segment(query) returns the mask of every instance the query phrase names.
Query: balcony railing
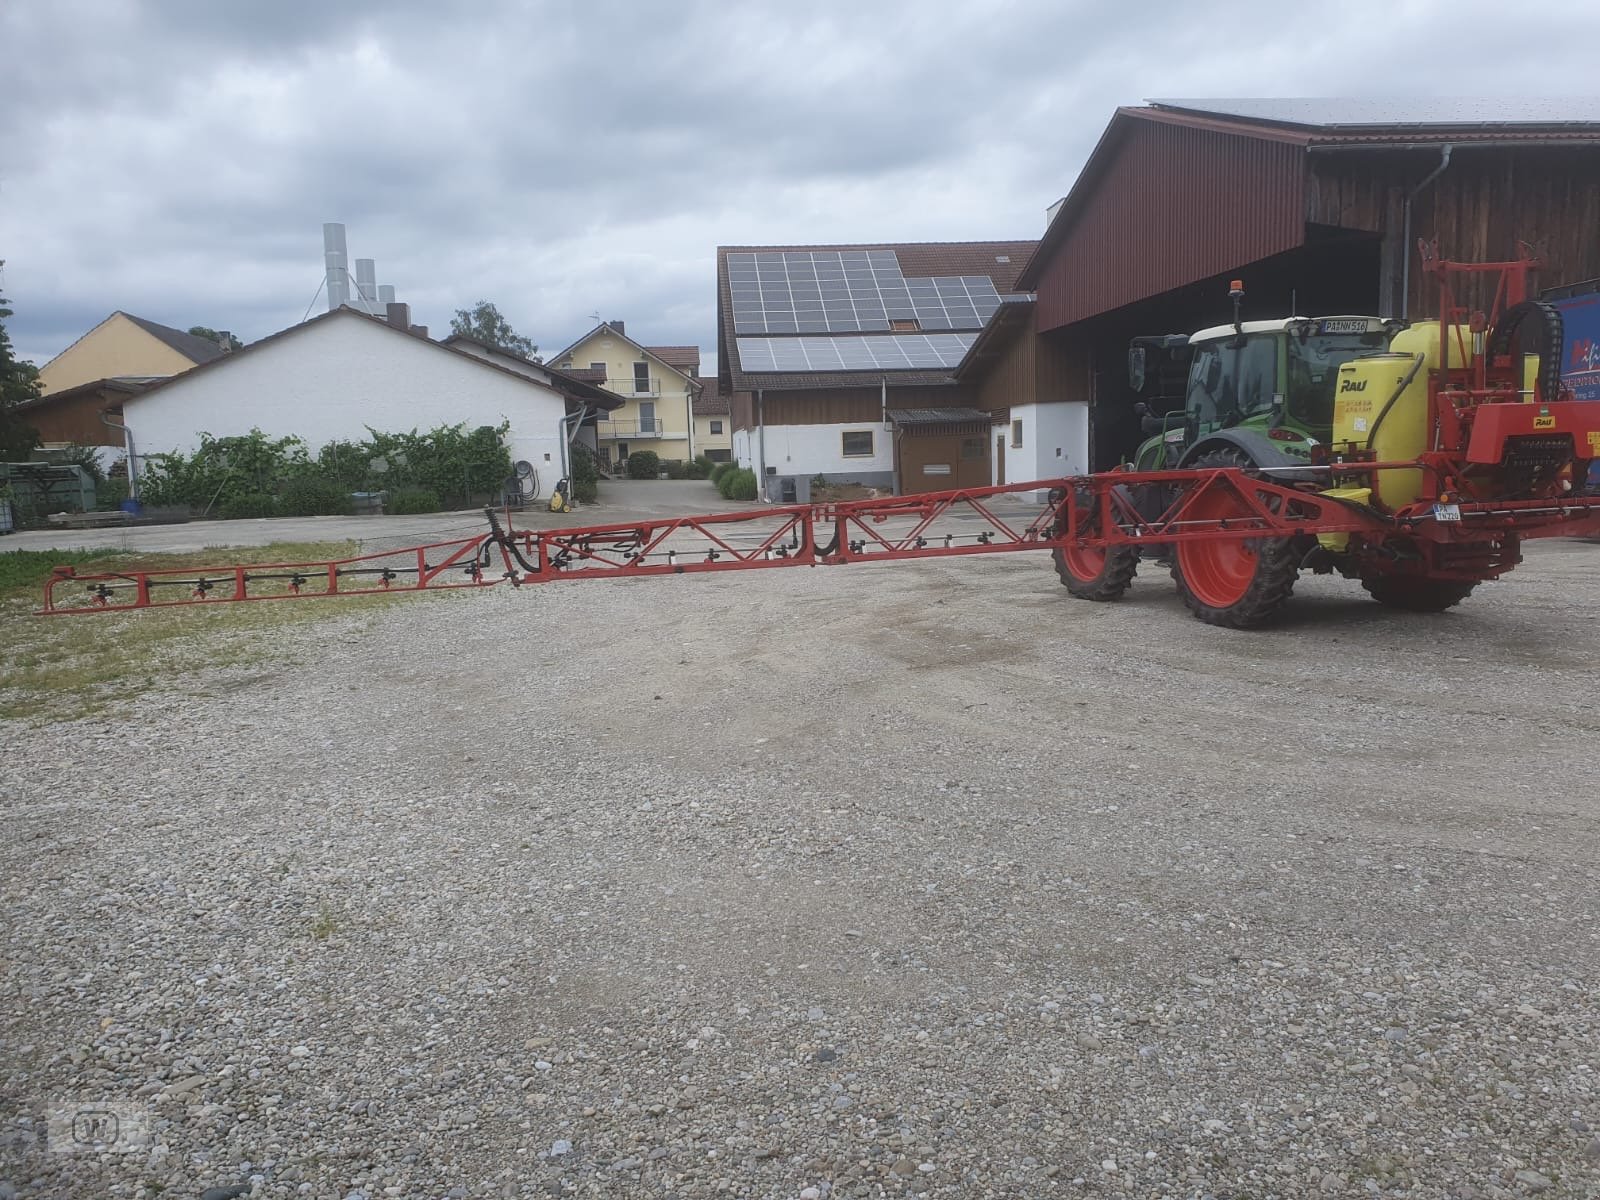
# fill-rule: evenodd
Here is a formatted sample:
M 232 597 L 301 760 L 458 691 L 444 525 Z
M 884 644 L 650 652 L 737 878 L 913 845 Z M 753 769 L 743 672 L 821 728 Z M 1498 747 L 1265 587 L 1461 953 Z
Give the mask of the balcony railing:
M 633 378 L 620 378 L 602 385 L 615 394 L 625 396 L 658 396 L 660 392 L 660 380 L 655 378 L 644 380 Z
M 598 421 L 598 437 L 604 439 L 683 437 L 683 433 L 666 434 L 661 419 L 637 421 Z

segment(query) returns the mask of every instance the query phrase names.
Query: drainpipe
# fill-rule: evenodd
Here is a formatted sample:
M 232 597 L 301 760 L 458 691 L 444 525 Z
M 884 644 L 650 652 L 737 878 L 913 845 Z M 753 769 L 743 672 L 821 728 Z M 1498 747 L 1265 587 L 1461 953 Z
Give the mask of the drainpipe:
M 1404 319 L 1408 316 L 1410 264 L 1413 251 L 1411 244 L 1412 206 L 1414 199 L 1446 170 L 1451 160 L 1453 145 L 1446 142 L 1441 148 L 1440 160 L 1436 167 L 1406 195 L 1403 206 L 1403 224 L 1402 247 L 1403 256 L 1402 275 L 1402 292 L 1399 318 Z
M 694 395 L 692 382 L 686 389 L 685 398 L 687 422 L 687 429 L 688 461 L 692 462 L 694 458 L 694 424 L 693 401 Z
M 755 392 L 755 412 L 757 428 L 757 447 L 756 466 L 758 478 L 758 487 L 761 495 L 766 498 L 765 449 L 765 439 L 763 405 L 763 390 L 758 388 Z
M 125 423 L 119 423 L 109 420 L 104 410 L 98 414 L 102 423 L 111 428 L 120 430 L 123 435 L 128 477 L 129 499 L 137 500 L 137 484 L 134 454 L 134 440 L 131 431 Z

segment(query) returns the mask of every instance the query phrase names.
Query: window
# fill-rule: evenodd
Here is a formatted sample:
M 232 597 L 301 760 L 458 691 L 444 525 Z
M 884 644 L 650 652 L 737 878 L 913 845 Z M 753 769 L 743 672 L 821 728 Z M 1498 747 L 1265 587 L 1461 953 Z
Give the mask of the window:
M 890 324 L 892 332 L 915 332 L 920 330 L 920 322 L 916 319 L 891 319 Z
M 639 432 L 641 436 L 650 436 L 658 431 L 655 415 L 655 402 L 639 402 Z
M 603 362 L 592 362 L 588 365 L 590 370 L 599 372 L 604 376 L 607 372 L 607 365 Z
M 649 374 L 649 362 L 635 362 L 633 366 L 634 384 L 634 393 L 639 394 L 649 394 L 651 390 Z
M 1012 421 L 1011 428 L 1011 444 L 1012 448 L 1021 448 L 1023 444 L 1023 421 L 1019 419 Z
M 710 420 L 709 425 L 711 435 L 722 435 L 724 422 L 719 420 Z
M 1210 428 L 1231 426 L 1248 417 L 1270 410 L 1278 376 L 1279 337 L 1272 333 L 1247 335 L 1242 347 L 1233 346 L 1231 337 L 1204 344 L 1197 352 L 1191 367 L 1186 409 L 1200 423 L 1203 433 Z
M 961 449 L 961 459 L 966 460 L 978 460 L 984 458 L 986 449 L 986 441 L 983 437 L 963 438 Z
M 571 359 L 567 359 L 560 363 L 560 369 L 572 369 L 573 365 L 573 361 Z
M 842 456 L 847 457 L 870 457 L 874 454 L 873 433 L 870 429 L 858 431 L 843 431 L 842 436 Z

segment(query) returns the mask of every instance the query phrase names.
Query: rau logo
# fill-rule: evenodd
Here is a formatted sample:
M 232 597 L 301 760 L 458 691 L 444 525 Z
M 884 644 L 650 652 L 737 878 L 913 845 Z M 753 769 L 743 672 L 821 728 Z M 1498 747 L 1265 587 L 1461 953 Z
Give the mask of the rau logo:
M 1343 379 L 1340 383 L 1340 393 L 1364 391 L 1367 382 L 1365 379 L 1359 380 Z

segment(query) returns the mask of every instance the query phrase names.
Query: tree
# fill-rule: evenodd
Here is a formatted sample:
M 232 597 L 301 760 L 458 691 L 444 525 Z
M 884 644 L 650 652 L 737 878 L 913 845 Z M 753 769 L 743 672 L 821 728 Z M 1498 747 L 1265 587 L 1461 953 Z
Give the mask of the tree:
M 538 347 L 528 338 L 517 333 L 504 318 L 493 303 L 481 299 L 473 308 L 456 310 L 451 322 L 452 331 L 459 335 L 502 348 L 530 360 L 535 360 Z
M 38 433 L 14 412 L 17 406 L 40 395 L 37 368 L 30 362 L 17 360 L 3 321 L 14 314 L 4 297 L 0 295 L 0 461 L 24 461 L 39 444 Z
M 243 348 L 243 343 L 230 332 L 225 334 L 207 327 L 197 325 L 187 330 L 188 334 L 210 341 L 231 351 L 236 351 Z

